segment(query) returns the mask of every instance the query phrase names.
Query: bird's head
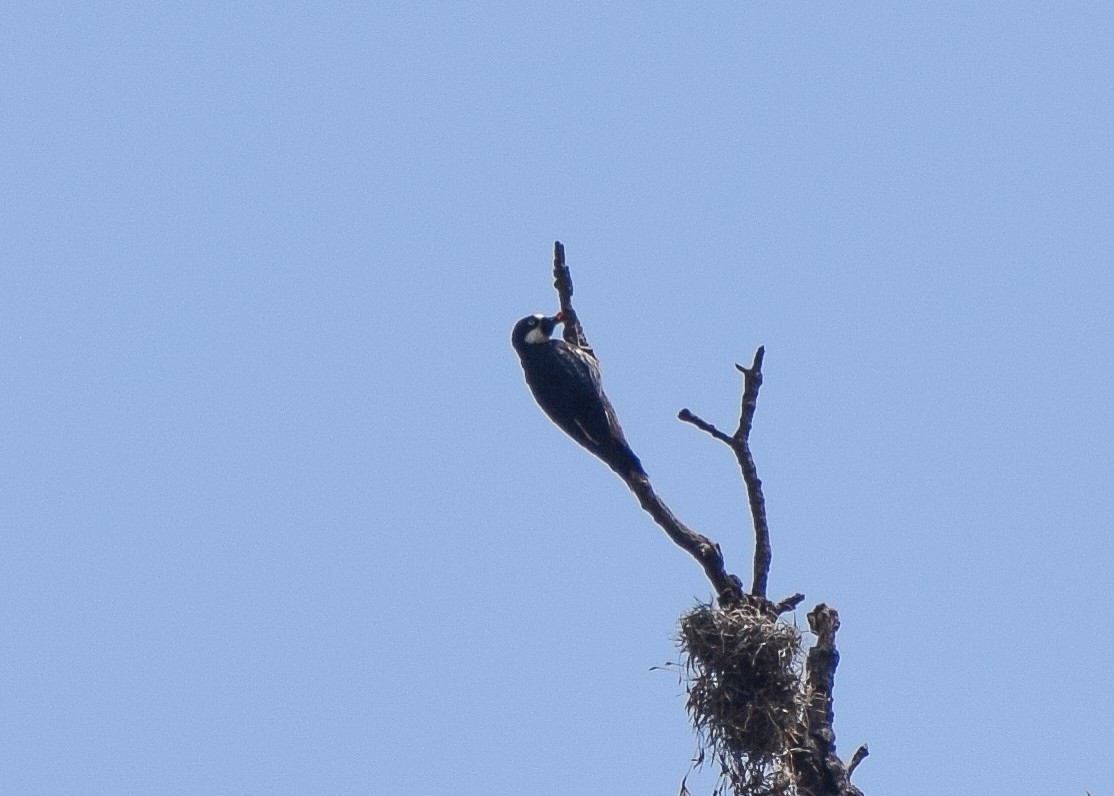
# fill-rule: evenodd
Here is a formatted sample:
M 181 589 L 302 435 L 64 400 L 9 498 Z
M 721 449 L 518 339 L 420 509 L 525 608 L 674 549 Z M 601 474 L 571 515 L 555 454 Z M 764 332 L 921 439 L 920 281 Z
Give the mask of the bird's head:
M 554 329 L 562 320 L 560 313 L 555 316 L 547 316 L 540 314 L 530 315 L 517 322 L 512 332 L 511 341 L 516 350 L 520 350 L 529 345 L 543 343 L 550 340 Z

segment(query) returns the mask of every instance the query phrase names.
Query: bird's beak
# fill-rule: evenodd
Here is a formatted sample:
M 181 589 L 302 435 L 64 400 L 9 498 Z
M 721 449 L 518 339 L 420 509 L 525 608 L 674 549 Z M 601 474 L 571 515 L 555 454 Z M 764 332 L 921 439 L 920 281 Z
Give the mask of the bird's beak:
M 548 317 L 543 318 L 544 327 L 547 334 L 551 333 L 556 325 L 562 322 L 561 315 L 559 312 L 556 316 Z

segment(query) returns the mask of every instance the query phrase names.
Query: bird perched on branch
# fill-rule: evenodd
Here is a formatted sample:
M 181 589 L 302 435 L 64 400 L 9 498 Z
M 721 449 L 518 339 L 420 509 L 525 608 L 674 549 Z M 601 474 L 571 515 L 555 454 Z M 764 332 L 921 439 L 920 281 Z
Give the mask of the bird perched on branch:
M 514 326 L 511 337 L 512 344 L 519 357 L 526 381 L 537 403 L 555 424 L 582 446 L 600 459 L 623 478 L 645 476 L 641 463 L 628 445 L 611 404 L 603 391 L 599 366 L 594 356 L 582 349 L 551 337 L 555 326 L 565 321 L 559 312 L 555 317 L 537 314 L 524 317 Z

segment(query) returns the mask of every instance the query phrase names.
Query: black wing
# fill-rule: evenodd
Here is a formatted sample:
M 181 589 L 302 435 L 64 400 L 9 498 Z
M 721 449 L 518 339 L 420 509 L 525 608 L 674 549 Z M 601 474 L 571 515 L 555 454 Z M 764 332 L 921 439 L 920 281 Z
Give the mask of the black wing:
M 643 472 L 640 461 L 628 446 L 613 408 L 603 391 L 599 367 L 591 356 L 559 340 L 536 346 L 532 365 L 525 368 L 527 382 L 540 406 L 558 426 L 583 446 L 620 472 Z

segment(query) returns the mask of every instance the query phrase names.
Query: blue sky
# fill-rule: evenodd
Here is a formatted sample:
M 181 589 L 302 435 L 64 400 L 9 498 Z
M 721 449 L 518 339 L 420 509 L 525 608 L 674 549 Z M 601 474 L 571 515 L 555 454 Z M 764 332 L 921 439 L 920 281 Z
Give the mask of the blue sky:
M 774 547 L 771 594 L 836 605 L 843 619 L 836 705 L 840 751 L 871 744 L 855 780 L 868 793 L 1099 794 L 1114 789 L 1108 754 L 1111 564 L 1114 186 L 1114 10 L 1106 3 L 711 4 L 707 5 L 453 4 L 11 5 L 0 28 L 0 379 L 5 410 L 0 428 L 0 791 L 7 793 L 675 793 L 694 749 L 677 680 L 650 667 L 672 659 L 676 617 L 710 592 L 697 566 L 665 539 L 612 474 L 547 423 L 527 394 L 507 336 L 519 316 L 556 309 L 549 273 L 552 240 L 566 243 L 579 309 L 628 437 L 666 500 L 692 526 L 721 542 L 735 572 L 750 571 L 750 527 L 731 454 L 674 417 L 681 406 L 733 427 L 740 386 L 733 365 L 767 346 L 766 377 L 752 441 L 766 490 Z

